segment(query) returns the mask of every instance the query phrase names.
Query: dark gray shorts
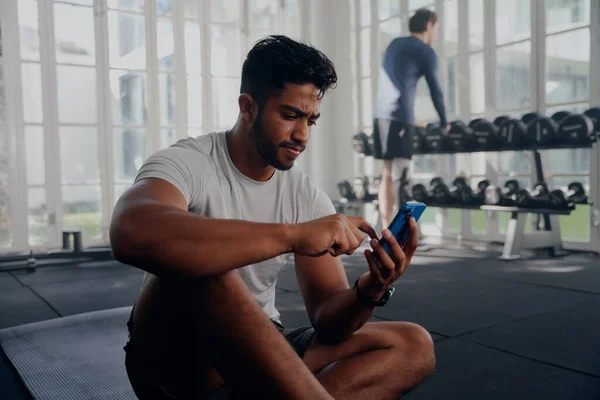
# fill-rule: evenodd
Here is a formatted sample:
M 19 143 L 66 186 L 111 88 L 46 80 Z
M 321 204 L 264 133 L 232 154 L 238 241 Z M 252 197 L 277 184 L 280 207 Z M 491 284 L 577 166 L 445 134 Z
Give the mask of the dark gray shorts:
M 130 339 L 123 349 L 126 351 L 125 363 L 128 376 L 133 389 L 139 400 L 146 400 L 150 399 L 155 400 L 185 400 L 195 398 L 193 394 L 185 393 L 179 388 L 173 388 L 167 383 L 162 381 L 162 372 L 150 367 L 139 354 L 136 354 L 135 346 Z M 295 351 L 302 359 L 315 333 L 311 326 L 307 326 L 293 329 L 287 328 L 277 321 L 272 321 L 277 328 L 284 336 Z M 237 398 L 231 386 L 227 384 L 222 388 L 205 398 L 211 400 L 229 400 Z M 132 327 L 132 323 L 133 309 L 127 325 L 130 333 Z
M 375 119 L 374 124 L 373 133 L 374 159 L 393 159 L 400 158 L 412 160 L 413 150 L 413 138 L 415 126 L 398 121 L 380 119 Z

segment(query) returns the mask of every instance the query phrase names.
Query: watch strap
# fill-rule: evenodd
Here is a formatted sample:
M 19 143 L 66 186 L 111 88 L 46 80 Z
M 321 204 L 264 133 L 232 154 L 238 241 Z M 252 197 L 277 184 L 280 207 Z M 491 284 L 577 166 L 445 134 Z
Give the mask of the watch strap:
M 355 290 L 358 300 L 365 305 L 369 307 L 379 307 L 385 305 L 396 289 L 392 286 L 387 290 L 379 300 L 375 301 L 366 296 L 361 292 L 358 284 L 360 277 L 355 281 L 353 288 Z

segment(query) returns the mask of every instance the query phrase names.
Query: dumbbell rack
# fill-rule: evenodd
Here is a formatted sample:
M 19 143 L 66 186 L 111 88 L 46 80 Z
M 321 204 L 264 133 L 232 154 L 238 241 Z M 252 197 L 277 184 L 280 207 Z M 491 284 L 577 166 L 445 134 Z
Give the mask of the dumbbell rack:
M 543 209 L 535 208 L 535 209 L 515 207 L 485 205 L 481 206 L 472 206 L 428 204 L 429 207 L 464 209 L 503 212 L 510 212 L 511 216 L 508 226 L 502 254 L 500 258 L 504 260 L 512 260 L 520 258 L 521 251 L 528 249 L 548 249 L 551 256 L 561 256 L 565 254 L 560 234 L 559 215 L 570 215 L 573 210 Z M 487 150 L 467 151 L 463 152 L 449 151 L 438 151 L 419 153 L 414 154 L 450 154 L 480 152 L 519 151 L 533 151 L 536 178 L 538 183 L 545 183 L 540 150 L 551 149 L 567 149 L 592 148 L 593 143 L 586 145 L 562 145 L 514 148 L 498 148 Z M 544 223 L 544 230 L 526 233 L 525 226 L 528 213 L 542 216 Z

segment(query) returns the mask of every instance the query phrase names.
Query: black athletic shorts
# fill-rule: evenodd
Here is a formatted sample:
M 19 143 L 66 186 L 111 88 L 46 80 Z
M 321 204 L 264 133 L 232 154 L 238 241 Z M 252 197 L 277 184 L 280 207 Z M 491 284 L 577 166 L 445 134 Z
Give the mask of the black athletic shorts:
M 375 119 L 373 135 L 374 143 L 374 157 L 377 159 L 392 159 L 399 158 L 412 159 L 413 136 L 415 128 L 413 125 L 398 121 L 383 119 Z
M 183 388 L 173 387 L 169 382 L 169 372 L 176 372 L 166 364 L 163 368 L 152 367 L 144 360 L 144 356 L 136 351 L 135 344 L 130 338 L 124 348 L 126 354 L 125 363 L 128 376 L 133 389 L 139 400 L 184 400 L 196 398 L 194 394 L 185 393 Z M 315 332 L 311 326 L 307 326 L 293 329 L 287 328 L 277 321 L 272 321 L 277 328 L 300 357 L 303 358 L 304 354 L 312 340 Z M 207 395 L 206 400 L 231 400 L 239 398 L 231 386 L 226 383 L 223 387 L 216 392 Z M 127 324 L 130 334 L 132 329 L 133 319 L 133 309 Z

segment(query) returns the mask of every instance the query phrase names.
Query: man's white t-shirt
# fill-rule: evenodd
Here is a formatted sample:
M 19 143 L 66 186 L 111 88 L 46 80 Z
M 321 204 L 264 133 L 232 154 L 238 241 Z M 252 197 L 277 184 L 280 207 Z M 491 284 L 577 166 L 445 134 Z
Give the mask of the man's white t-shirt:
M 202 136 L 183 139 L 170 147 L 159 151 L 149 157 L 139 170 L 135 182 L 147 178 L 160 178 L 174 185 L 184 196 L 188 204 L 188 211 L 208 217 L 223 219 L 236 219 L 256 222 L 293 224 L 301 223 L 336 213 L 333 203 L 323 191 L 313 185 L 309 177 L 299 168 L 295 166 L 286 171 L 277 170 L 269 181 L 263 182 L 254 181 L 243 174 L 235 167 L 229 155 L 225 132 L 215 132 Z M 284 254 L 271 259 L 239 268 L 240 275 L 259 304 L 271 320 L 279 320 L 280 315 L 275 306 L 275 287 L 278 275 L 285 265 L 287 258 Z M 230 241 L 231 251 L 235 251 L 237 239 L 236 232 L 232 230 Z M 144 282 L 149 275 L 147 272 Z

